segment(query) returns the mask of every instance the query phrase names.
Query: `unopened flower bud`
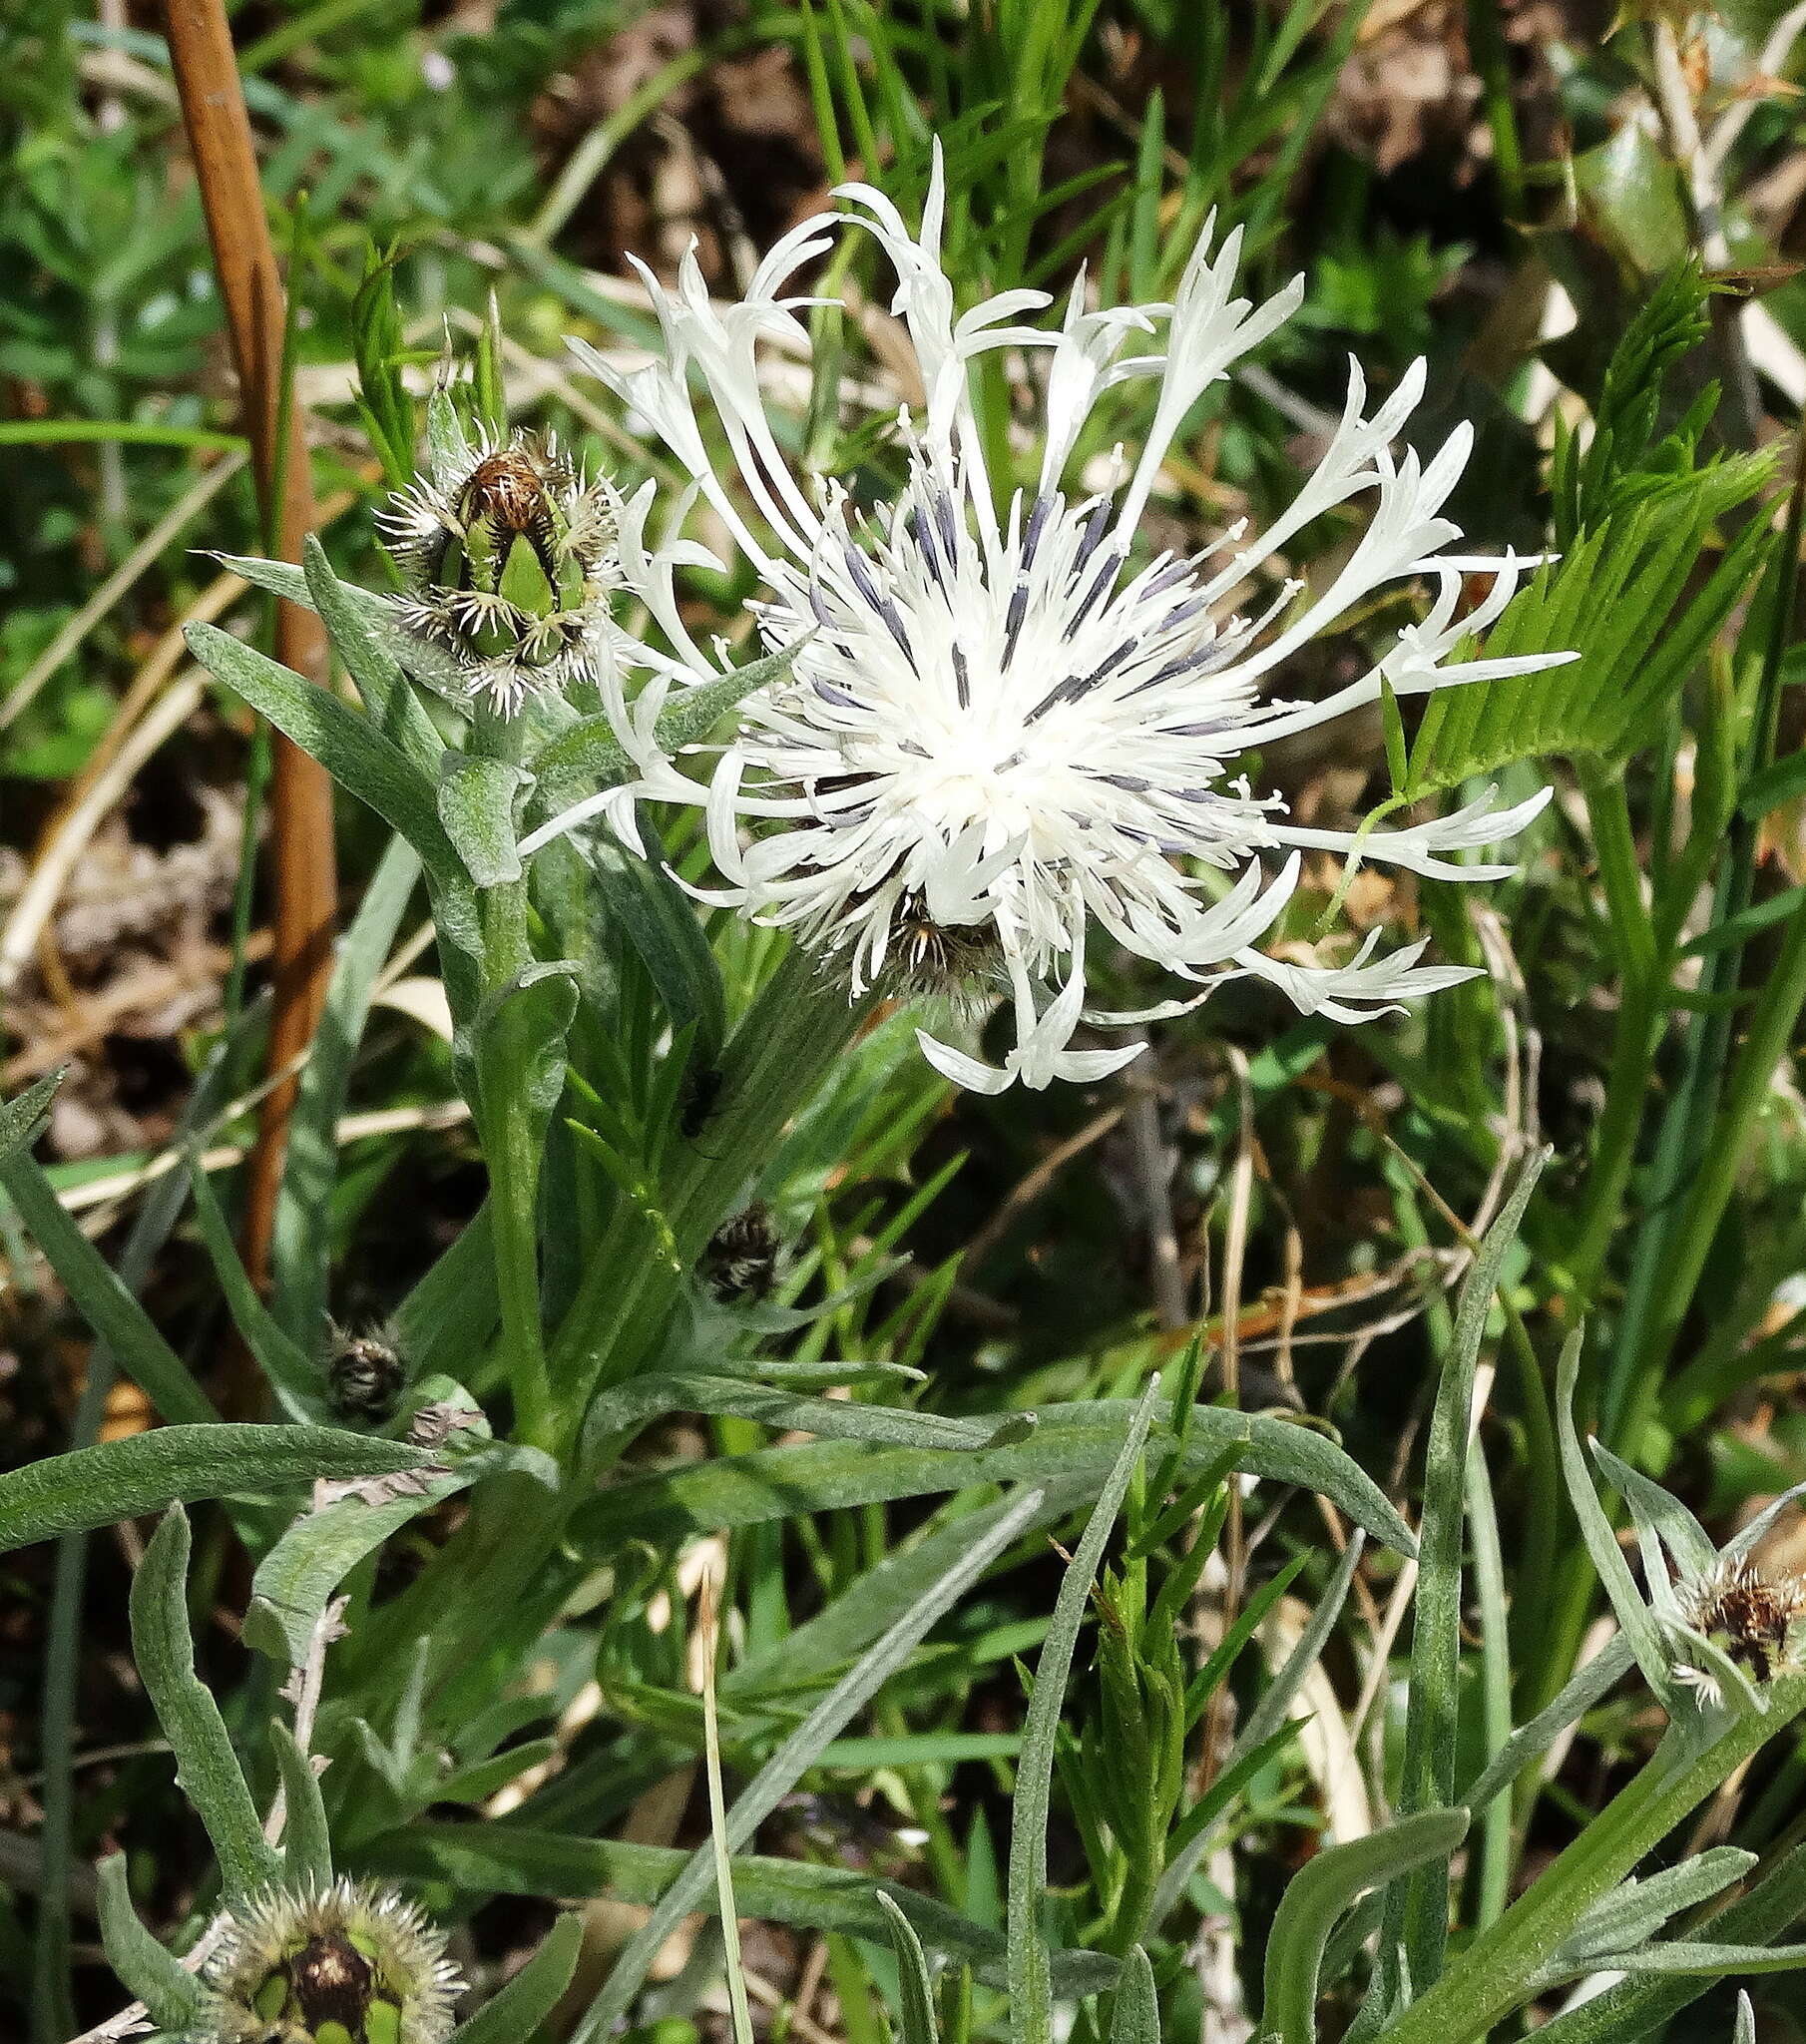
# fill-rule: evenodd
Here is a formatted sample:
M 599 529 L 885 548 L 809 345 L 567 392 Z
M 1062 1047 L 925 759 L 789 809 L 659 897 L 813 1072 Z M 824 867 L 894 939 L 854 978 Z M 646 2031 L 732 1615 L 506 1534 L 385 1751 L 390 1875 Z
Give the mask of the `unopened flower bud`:
M 210 1998 L 196 2033 L 197 2044 L 442 2044 L 452 2029 L 452 2004 L 464 1984 L 444 1954 L 444 1937 L 417 1908 L 392 1890 L 341 1879 L 322 1891 L 297 1894 L 272 1890 L 236 1917 L 206 1969 Z
M 385 1329 L 352 1336 L 335 1327 L 326 1363 L 326 1401 L 335 1418 L 379 1425 L 394 1415 L 407 1372 L 392 1335 Z
M 698 1277 L 716 1299 L 725 1302 L 744 1300 L 757 1302 L 768 1296 L 776 1281 L 782 1247 L 769 1208 L 757 1200 L 727 1220 L 711 1237 L 698 1263 Z
M 449 647 L 469 670 L 473 693 L 485 693 L 499 713 L 512 715 L 529 693 L 566 682 L 598 654 L 613 582 L 615 518 L 608 489 L 587 480 L 560 449 L 554 435 L 516 429 L 504 447 L 480 441 L 417 479 L 382 516 L 386 540 L 409 585 L 399 607 L 408 626 Z

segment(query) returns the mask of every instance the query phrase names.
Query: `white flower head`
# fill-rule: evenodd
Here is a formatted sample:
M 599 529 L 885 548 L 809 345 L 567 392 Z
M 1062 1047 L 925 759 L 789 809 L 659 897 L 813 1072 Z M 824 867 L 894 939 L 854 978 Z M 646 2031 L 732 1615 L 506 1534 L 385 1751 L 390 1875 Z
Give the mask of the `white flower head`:
M 484 434 L 435 449 L 430 469 L 393 498 L 378 522 L 406 586 L 396 605 L 406 627 L 450 649 L 467 673 L 472 695 L 484 694 L 497 712 L 512 716 L 528 696 L 597 670 L 607 655 L 609 594 L 619 583 L 615 555 L 617 504 L 608 485 L 587 479 L 550 435 L 517 428 L 503 445 Z
M 1105 1027 L 1138 1018 L 1087 1010 L 1085 958 L 1099 933 L 1205 992 L 1228 976 L 1258 974 L 1308 1011 L 1352 1021 L 1468 975 L 1401 958 L 1279 964 L 1256 948 L 1296 886 L 1298 847 L 1352 850 L 1420 872 L 1492 878 L 1510 867 L 1453 865 L 1442 854 L 1508 837 L 1548 798 L 1496 812 L 1488 799 L 1439 822 L 1366 835 L 1293 826 L 1280 796 L 1255 792 L 1238 763 L 1257 747 L 1378 701 L 1484 677 L 1531 672 L 1571 656 L 1451 661 L 1455 649 L 1507 603 L 1527 562 L 1448 556 L 1460 529 L 1444 514 L 1472 439 L 1464 426 L 1428 461 L 1390 446 L 1423 390 L 1420 363 L 1370 415 L 1358 367 L 1339 428 L 1289 510 L 1257 541 L 1237 527 L 1199 555 L 1139 557 L 1136 529 L 1166 454 L 1197 399 L 1297 307 L 1301 280 L 1260 304 L 1235 294 L 1239 232 L 1213 250 L 1208 223 L 1172 303 L 1087 311 L 1078 285 L 1058 326 L 1023 323 L 1049 303 L 1044 293 L 1013 289 L 960 314 L 939 254 L 943 193 L 938 153 L 920 235 L 912 236 L 887 198 L 862 184 L 836 194 L 850 211 L 809 221 L 772 249 L 743 304 L 717 311 L 690 262 L 672 292 L 647 275 L 669 360 L 627 373 L 578 342 L 575 352 L 659 430 L 767 588 L 753 608 L 767 645 L 799 648 L 786 680 L 749 698 L 705 797 L 710 845 L 729 902 L 836 963 L 851 988 L 916 993 L 945 982 L 1009 999 L 1016 1036 L 1000 1068 L 923 1036 L 936 1067 L 979 1091 L 1103 1076 L 1138 1050 L 1071 1048 L 1082 1019 Z M 764 410 L 753 350 L 766 333 L 803 341 L 785 285 L 798 267 L 855 228 L 873 234 L 889 259 L 926 409 L 900 416 L 910 472 L 898 497 L 873 511 L 857 510 L 837 483 L 805 491 Z M 1385 585 L 1426 575 L 1439 585 L 1430 615 L 1402 630 L 1370 673 L 1317 704 L 1284 703 L 1268 692 L 1290 657 Z M 1044 418 L 1039 485 L 1000 513 L 977 425 L 971 383 L 975 356 L 1003 346 L 1039 362 Z M 1087 494 L 1066 480 L 1084 424 L 1107 389 L 1137 377 L 1158 379 L 1150 428 L 1116 486 Z M 1320 515 L 1359 496 L 1373 500 L 1365 532 L 1326 587 L 1308 600 L 1287 580 L 1241 610 L 1234 602 L 1286 542 Z M 705 388 L 745 494 L 731 493 L 706 452 L 691 384 Z M 1457 616 L 1466 576 L 1492 579 L 1474 615 Z

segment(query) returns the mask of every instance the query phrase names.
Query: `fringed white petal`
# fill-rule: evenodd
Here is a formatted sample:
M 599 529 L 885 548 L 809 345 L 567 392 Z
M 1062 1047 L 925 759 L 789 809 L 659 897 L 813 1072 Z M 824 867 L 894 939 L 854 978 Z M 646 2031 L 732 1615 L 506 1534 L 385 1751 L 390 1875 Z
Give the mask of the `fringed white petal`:
M 579 344 L 577 351 L 661 436 L 765 585 L 752 611 L 764 645 L 796 649 L 787 675 L 747 699 L 704 792 L 660 759 L 653 713 L 669 686 L 716 680 L 723 666 L 689 639 L 674 577 L 702 563 L 675 525 L 652 548 L 646 491 L 622 507 L 622 575 L 674 652 L 609 644 L 617 672 L 602 694 L 638 778 L 599 800 L 607 815 L 678 778 L 701 807 L 725 899 L 837 964 L 847 983 L 915 992 L 942 970 L 970 996 L 1008 991 L 1012 1045 L 996 1068 L 924 1031 L 922 1049 L 935 1069 L 974 1091 L 1102 1078 L 1139 1047 L 1072 1048 L 1086 1010 L 1087 936 L 1105 935 L 1187 984 L 1175 1000 L 1090 1018 L 1118 1028 L 1184 1011 L 1229 976 L 1258 975 L 1308 1013 L 1354 1022 L 1472 976 L 1465 968 L 1421 964 L 1422 945 L 1379 958 L 1374 937 L 1342 965 L 1270 958 L 1261 950 L 1298 885 L 1300 847 L 1335 849 L 1452 880 L 1506 873 L 1456 856 L 1514 835 L 1548 795 L 1496 811 L 1490 794 L 1440 819 L 1367 834 L 1291 823 L 1281 801 L 1236 776 L 1240 757 L 1378 700 L 1549 669 L 1568 655 L 1489 658 L 1472 650 L 1537 560 L 1456 552 L 1462 533 L 1447 511 L 1473 437 L 1460 426 L 1427 459 L 1394 443 L 1424 394 L 1422 361 L 1375 402 L 1352 361 L 1343 413 L 1287 511 L 1252 538 L 1239 525 L 1198 556 L 1133 563 L 1139 519 L 1170 448 L 1199 399 L 1296 309 L 1299 281 L 1261 302 L 1236 293 L 1239 232 L 1216 244 L 1208 222 L 1169 305 L 1089 306 L 1083 276 L 1050 327 L 1043 292 L 1007 289 L 962 311 L 941 253 L 946 178 L 937 146 L 918 232 L 878 188 L 855 182 L 771 250 L 739 304 L 712 302 L 692 255 L 668 288 L 646 273 L 666 358 L 626 372 Z M 889 504 L 857 511 L 840 482 L 804 483 L 766 413 L 758 349 L 807 345 L 790 280 L 856 227 L 884 252 L 926 406 L 899 419 L 909 479 Z M 1383 588 L 1425 576 L 1434 586 L 1428 609 L 1375 650 L 1369 673 L 1314 705 L 1275 701 L 1269 686 L 1311 638 L 1343 626 Z M 1016 349 L 1044 393 L 1039 482 L 1000 515 L 972 397 L 979 356 Z M 1104 393 L 1136 376 L 1157 380 L 1150 427 L 1117 487 L 1069 496 L 1065 474 Z M 1360 498 L 1367 514 L 1361 535 L 1312 591 L 1269 572 L 1301 530 Z M 705 394 L 720 434 L 704 436 L 691 386 Z M 1211 870 L 1233 882 L 1213 901 L 1203 885 Z M 1263 857 L 1291 853 L 1270 879 Z

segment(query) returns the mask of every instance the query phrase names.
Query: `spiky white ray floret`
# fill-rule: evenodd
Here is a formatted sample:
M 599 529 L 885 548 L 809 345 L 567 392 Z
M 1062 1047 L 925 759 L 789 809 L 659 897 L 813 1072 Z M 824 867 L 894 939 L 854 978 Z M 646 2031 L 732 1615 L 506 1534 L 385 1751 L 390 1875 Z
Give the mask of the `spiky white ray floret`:
M 1439 821 L 1365 834 L 1299 827 L 1237 768 L 1247 752 L 1379 699 L 1551 666 L 1569 655 L 1453 661 L 1457 645 L 1498 617 L 1529 562 L 1448 555 L 1461 530 L 1444 514 L 1472 442 L 1463 425 L 1428 461 L 1391 447 L 1424 389 L 1420 362 L 1371 413 L 1358 366 L 1332 440 L 1286 513 L 1255 540 L 1236 527 L 1206 554 L 1133 563 L 1135 532 L 1161 464 L 1193 403 L 1297 307 L 1301 279 L 1260 304 L 1234 294 L 1240 231 L 1213 250 L 1208 222 L 1172 303 L 1087 310 L 1081 278 L 1056 328 L 1023 321 L 1049 304 L 1046 293 L 1010 290 L 959 315 L 940 254 L 943 191 L 938 156 L 919 235 L 873 187 L 842 187 L 843 213 L 811 219 L 772 248 L 741 304 L 714 307 L 692 254 L 670 291 L 642 269 L 664 332 L 665 358 L 626 373 L 578 342 L 576 353 L 664 437 L 769 592 L 753 607 L 768 645 L 800 647 L 786 684 L 751 699 L 710 780 L 705 814 L 724 899 L 843 963 L 854 990 L 873 984 L 919 928 L 984 931 L 1017 1028 L 1000 1069 L 923 1036 L 936 1067 L 978 1090 L 1100 1076 L 1136 1053 L 1070 1049 L 1084 1010 L 1087 931 L 1101 931 L 1204 990 L 1235 973 L 1261 976 L 1307 1011 L 1352 1021 L 1468 976 L 1417 962 L 1422 948 L 1335 965 L 1278 962 L 1258 949 L 1297 881 L 1297 849 L 1327 847 L 1445 877 L 1494 878 L 1510 867 L 1455 865 L 1446 855 L 1509 837 L 1549 798 L 1495 811 L 1489 797 Z M 875 516 L 856 515 L 832 482 L 813 500 L 794 475 L 764 410 L 754 351 L 768 337 L 807 348 L 789 279 L 855 225 L 874 235 L 889 257 L 926 404 L 902 419 L 911 472 L 901 495 Z M 1035 352 L 1043 364 L 1044 447 L 1038 491 L 999 515 L 972 406 L 973 358 L 1004 345 Z M 1439 584 L 1429 615 L 1402 629 L 1371 672 L 1319 704 L 1286 704 L 1267 692 L 1285 662 L 1385 585 L 1428 574 Z M 1069 494 L 1063 480 L 1085 422 L 1107 389 L 1132 376 L 1159 380 L 1150 430 L 1117 489 Z M 1358 496 L 1373 499 L 1366 530 L 1327 586 L 1303 603 L 1294 583 L 1246 615 L 1235 597 L 1305 525 Z M 621 704 L 617 720 L 645 779 L 573 811 L 628 817 L 636 793 L 675 793 L 646 717 Z M 689 656 L 670 589 L 624 531 L 620 570 Z M 706 389 L 756 521 L 711 464 L 691 395 L 692 378 Z M 1465 576 L 1493 578 L 1477 610 L 1458 616 Z M 1216 901 L 1199 876 L 1208 868 L 1241 877 Z

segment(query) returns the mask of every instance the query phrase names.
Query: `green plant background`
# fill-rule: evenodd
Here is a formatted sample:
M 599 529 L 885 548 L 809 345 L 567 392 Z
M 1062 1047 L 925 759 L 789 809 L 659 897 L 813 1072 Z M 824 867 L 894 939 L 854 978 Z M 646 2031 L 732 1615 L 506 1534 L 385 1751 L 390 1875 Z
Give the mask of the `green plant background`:
M 166 55 L 150 19 L 46 4 L 0 22 L 0 918 L 105 754 L 163 640 L 195 707 L 115 790 L 99 844 L 167 869 L 223 803 L 231 856 L 177 957 L 196 997 L 85 1026 L 121 981 L 66 902 L 7 994 L 0 1245 L 0 2027 L 63 2044 L 128 1986 L 181 1995 L 153 1951 L 185 1949 L 276 1860 L 258 1825 L 279 1782 L 305 1806 L 279 1690 L 343 1592 L 311 1749 L 328 1760 L 317 1820 L 290 1819 L 290 1862 L 405 1881 L 451 1929 L 476 1993 L 469 2037 L 733 2034 L 738 1981 L 761 2031 L 810 2038 L 1483 2035 L 1559 2008 L 1637 1937 L 1683 1949 L 1555 2019 L 1563 2039 L 1727 2033 L 1746 1978 L 1761 2035 L 1806 2022 L 1801 1989 L 1753 1946 L 1786 1942 L 1805 1899 L 1797 1844 L 1799 1678 L 1701 1752 L 1626 1656 L 1577 1672 L 1609 1606 L 1557 1358 L 1573 1348 L 1580 1432 L 1682 1497 L 1717 1541 L 1806 1474 L 1798 1391 L 1806 1147 L 1795 1062 L 1806 998 L 1791 435 L 1806 299 L 1792 272 L 1796 100 L 1758 77 L 1720 161 L 1701 168 L 1663 67 L 1675 58 L 1711 142 L 1777 23 L 1653 15 L 1616 25 L 1578 6 L 245 4 L 234 18 L 271 216 L 297 309 L 293 376 L 321 501 L 339 507 L 301 571 L 263 572 Z M 1081 258 L 1106 301 L 1168 295 L 1208 213 L 1246 228 L 1250 281 L 1297 271 L 1306 307 L 1180 436 L 1156 543 L 1193 547 L 1282 505 L 1340 406 L 1351 351 L 1376 387 L 1430 356 L 1426 441 L 1466 416 L 1479 431 L 1456 512 L 1478 545 L 1557 551 L 1492 635 L 1490 653 L 1579 648 L 1582 659 L 1454 693 L 1262 766 L 1301 805 L 1342 819 L 1555 780 L 1518 876 L 1488 889 L 1310 874 L 1276 942 L 1346 911 L 1487 976 L 1359 1033 L 1297 1018 L 1252 986 L 1160 1026 L 1123 1080 L 997 1100 L 957 1099 L 920 1063 L 908 1018 L 825 999 L 807 966 L 674 881 L 706 868 L 689 821 L 644 864 L 597 836 L 543 854 L 531 891 L 494 859 L 487 773 L 445 800 L 446 735 L 359 594 L 388 590 L 369 514 L 406 477 L 447 328 L 478 403 L 554 426 L 626 487 L 675 478 L 595 386 L 572 377 L 565 334 L 630 349 L 653 333 L 621 256 L 669 267 L 693 230 L 714 289 L 844 174 L 873 175 L 912 219 L 943 149 L 961 294 L 1066 285 Z M 263 1300 L 232 1249 L 265 1009 L 255 996 L 265 726 L 327 763 L 341 797 L 344 930 L 327 1029 L 304 1078 Z M 783 428 L 801 458 L 875 495 L 901 472 L 882 406 L 851 428 L 831 399 L 847 378 L 896 400 L 871 321 L 811 315 L 820 370 Z M 390 1329 L 409 1378 L 385 1428 L 334 1411 L 323 1373 L 330 1319 Z M 786 1246 L 776 1299 L 714 1298 L 690 1274 L 713 1230 L 755 1193 Z M 303 594 L 330 626 L 348 686 L 310 692 L 260 653 L 264 590 Z M 710 1856 L 699 1577 L 718 1579 L 723 1867 Z M 745 1917 L 727 1952 L 707 1928 L 648 1987 L 663 1935 L 720 1883 Z M 1320 693 L 1403 613 L 1379 606 L 1284 679 Z M 689 575 L 697 628 L 743 633 L 744 579 Z M 556 722 L 516 737 L 554 776 L 607 766 Z M 478 1412 L 424 1465 L 399 1435 L 427 1403 Z M 1002 371 L 980 391 L 1000 475 L 1024 458 Z M 1128 384 L 1081 450 L 1099 458 L 1139 432 L 1147 392 Z M 1100 961 L 1125 1004 L 1159 998 L 1133 961 Z M 1332 517 L 1299 548 L 1307 576 L 1356 528 Z M 221 1423 L 243 1348 L 260 1409 Z M 863 255 L 837 268 L 854 303 L 885 302 Z

